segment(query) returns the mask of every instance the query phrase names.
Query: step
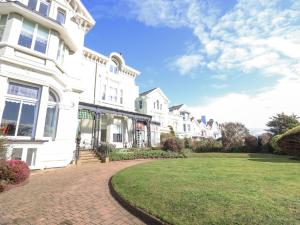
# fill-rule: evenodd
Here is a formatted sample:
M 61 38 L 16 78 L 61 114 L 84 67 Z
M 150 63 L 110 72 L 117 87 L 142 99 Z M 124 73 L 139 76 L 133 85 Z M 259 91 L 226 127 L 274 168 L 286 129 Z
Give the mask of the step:
M 95 159 L 93 160 L 79 160 L 78 163 L 80 164 L 84 164 L 97 163 L 101 163 L 101 160 Z

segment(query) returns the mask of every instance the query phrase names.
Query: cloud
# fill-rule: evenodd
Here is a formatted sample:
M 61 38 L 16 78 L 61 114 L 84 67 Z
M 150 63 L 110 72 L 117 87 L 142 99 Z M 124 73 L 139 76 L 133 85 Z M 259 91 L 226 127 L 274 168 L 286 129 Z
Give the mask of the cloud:
M 185 75 L 189 74 L 190 73 L 196 68 L 197 68 L 202 65 L 203 65 L 203 57 L 200 55 L 194 54 L 190 54 L 192 55 L 186 55 L 176 58 L 175 62 L 171 63 L 170 66 L 171 67 L 175 70 L 178 70 L 180 74 Z
M 262 128 L 270 116 L 280 112 L 300 114 L 300 107 L 295 101 L 299 99 L 300 73 L 300 1 L 290 0 L 239 0 L 225 12 L 211 0 L 123 0 L 126 9 L 119 7 L 119 14 L 128 18 L 135 19 L 148 26 L 165 26 L 173 28 L 188 27 L 199 41 L 193 45 L 193 52 L 189 48 L 180 56 L 175 57 L 169 67 L 173 70 L 177 70 L 181 75 L 193 75 L 199 70 L 209 70 L 212 74 L 211 79 L 222 81 L 229 80 L 232 70 L 242 75 L 255 72 L 269 76 L 274 76 L 278 81 L 276 85 L 270 89 L 260 91 L 259 94 L 245 94 L 246 92 L 237 93 L 233 91 L 221 97 L 211 98 L 207 104 L 192 108 L 199 115 L 204 114 L 221 121 L 241 121 L 251 128 Z M 210 87 L 218 88 L 216 83 Z
M 224 96 L 215 98 L 207 98 L 207 103 L 201 106 L 191 107 L 191 111 L 199 118 L 203 115 L 205 115 L 209 118 L 213 118 L 220 122 L 234 121 L 243 122 L 249 129 L 258 128 L 266 128 L 264 126 L 271 116 L 283 112 L 290 114 L 294 113 L 300 115 L 300 108 L 298 103 L 297 105 L 297 99 L 300 99 L 300 93 L 299 89 L 300 85 L 300 79 L 283 78 L 274 87 L 268 90 L 265 90 L 253 96 L 248 94 L 240 93 L 229 93 Z

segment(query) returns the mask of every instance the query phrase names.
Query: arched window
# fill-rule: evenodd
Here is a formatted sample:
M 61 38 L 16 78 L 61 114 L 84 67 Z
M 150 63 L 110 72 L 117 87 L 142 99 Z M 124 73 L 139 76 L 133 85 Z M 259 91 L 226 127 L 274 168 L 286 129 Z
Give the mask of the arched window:
M 159 105 L 159 100 L 157 100 L 156 103 L 157 107 L 155 108 L 159 109 L 160 108 Z
M 116 74 L 119 72 L 119 64 L 116 60 L 112 60 L 110 66 L 110 72 Z
M 49 96 L 48 101 L 47 112 L 45 122 L 44 133 L 44 137 L 50 137 L 54 140 L 56 135 L 56 131 L 58 115 L 58 106 L 59 100 L 58 95 L 51 90 L 49 90 Z

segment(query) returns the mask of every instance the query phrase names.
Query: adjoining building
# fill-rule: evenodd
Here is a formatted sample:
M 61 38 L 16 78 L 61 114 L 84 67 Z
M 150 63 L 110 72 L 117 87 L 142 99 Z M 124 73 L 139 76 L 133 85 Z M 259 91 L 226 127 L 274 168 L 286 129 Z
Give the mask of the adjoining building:
M 168 108 L 169 100 L 159 88 L 140 94 L 135 81 L 140 72 L 126 64 L 122 54 L 114 52 L 107 57 L 83 46 L 85 36 L 94 25 L 95 21 L 80 0 L 22 0 L 16 1 L 0 0 L 0 130 L 7 138 L 10 144 L 8 158 L 26 161 L 31 169 L 36 169 L 66 166 L 74 160 L 76 145 L 76 137 L 81 137 L 79 145 L 81 149 L 87 149 L 96 148 L 102 142 L 108 142 L 114 144 L 117 148 L 144 147 L 159 144 L 161 132 L 168 132 L 171 125 L 179 137 L 191 137 L 198 136 L 199 132 L 198 125 L 184 106 Z

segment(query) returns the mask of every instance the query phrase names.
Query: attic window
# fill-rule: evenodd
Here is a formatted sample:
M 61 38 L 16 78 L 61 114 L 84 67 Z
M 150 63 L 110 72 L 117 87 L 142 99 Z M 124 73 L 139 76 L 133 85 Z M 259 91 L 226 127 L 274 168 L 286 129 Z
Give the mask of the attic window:
M 116 74 L 119 72 L 119 64 L 116 60 L 112 60 L 110 66 L 110 72 Z

